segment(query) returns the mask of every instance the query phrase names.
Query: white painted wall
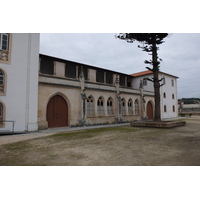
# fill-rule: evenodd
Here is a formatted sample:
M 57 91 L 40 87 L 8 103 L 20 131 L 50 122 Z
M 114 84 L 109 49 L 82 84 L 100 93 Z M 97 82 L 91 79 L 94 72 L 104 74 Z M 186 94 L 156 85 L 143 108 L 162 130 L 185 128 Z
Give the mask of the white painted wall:
M 38 101 L 38 77 L 39 55 L 39 34 L 35 33 L 34 34 L 24 33 L 13 33 L 12 36 L 12 42 L 10 50 L 11 52 L 10 64 L 5 64 L 0 61 L 0 68 L 4 70 L 7 75 L 7 91 L 5 96 L 0 96 L 1 100 L 5 105 L 5 120 L 10 120 L 15 121 L 15 132 L 22 131 L 32 131 L 38 129 L 37 119 Z M 0 129 L 0 131 L 12 130 L 11 123 L 5 123 L 5 127 Z
M 173 76 L 168 75 L 163 73 L 159 73 L 159 78 L 165 77 L 165 85 L 164 85 L 160 88 L 161 100 L 161 118 L 164 119 L 178 117 L 178 105 L 177 88 L 177 78 Z M 164 105 L 166 105 L 167 111 L 168 112 L 164 112 Z M 172 86 L 172 78 L 174 81 L 174 86 Z M 173 106 L 175 106 L 175 112 L 173 112 Z M 166 93 L 166 98 L 164 98 L 164 93 Z M 174 99 L 172 98 L 172 94 L 174 94 Z
M 160 88 L 161 102 L 161 119 L 164 119 L 178 117 L 178 106 L 177 87 L 177 77 L 160 72 L 159 75 L 159 79 L 165 77 L 165 84 Z M 140 85 L 140 80 L 142 80 L 145 78 L 152 78 L 153 76 L 153 74 L 148 74 L 150 75 L 145 75 L 137 77 L 134 78 L 134 89 L 139 89 Z M 142 87 L 144 88 L 144 91 L 149 91 L 153 92 L 154 90 L 153 86 L 153 82 L 147 81 L 147 85 Z M 167 108 L 167 112 L 164 112 L 164 106 L 165 104 Z M 171 85 L 171 80 L 173 79 L 174 81 L 174 86 Z M 164 91 L 166 94 L 166 98 L 163 97 Z M 173 104 L 175 107 L 175 112 L 173 112 Z M 174 99 L 172 99 L 172 94 L 174 94 Z

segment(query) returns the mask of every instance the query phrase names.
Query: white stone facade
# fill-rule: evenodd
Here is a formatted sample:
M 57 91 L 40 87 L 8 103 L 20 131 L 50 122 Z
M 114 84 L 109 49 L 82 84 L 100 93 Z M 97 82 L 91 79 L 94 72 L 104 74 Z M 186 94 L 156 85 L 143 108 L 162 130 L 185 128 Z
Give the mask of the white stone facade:
M 133 78 L 132 76 L 119 73 L 113 71 L 105 70 L 92 66 L 85 65 L 78 63 L 44 55 L 40 55 L 39 93 L 38 121 L 40 129 L 44 129 L 49 127 L 48 117 L 48 104 L 53 97 L 57 96 L 61 96 L 66 102 L 68 109 L 67 114 L 68 126 L 76 126 L 89 125 L 106 124 L 128 122 L 135 120 L 139 120 L 142 118 L 146 118 L 145 110 L 141 96 L 142 91 L 133 87 Z M 153 92 L 149 91 L 143 91 L 143 95 L 145 95 L 146 102 L 151 101 L 154 107 Z M 60 114 L 56 112 L 54 116 Z M 89 110 L 90 105 L 92 110 Z M 136 102 L 139 104 L 136 106 Z M 52 108 L 53 110 L 58 108 Z
M 38 75 L 39 57 L 38 59 L 39 51 L 39 34 L 18 33 L 14 34 L 8 34 L 8 48 L 6 50 L 1 48 L 0 52 L 2 56 L 2 52 L 6 52 L 7 57 L 0 57 L 0 70 L 4 73 L 3 76 L 4 76 L 1 83 L 3 83 L 5 92 L 0 94 L 0 102 L 2 106 L 1 114 L 3 115 L 3 122 L 0 127 L 0 132 L 9 131 L 14 131 L 16 132 L 37 130 L 38 128 L 37 118 L 38 100 Z M 3 34 L 0 35 L 3 36 Z
M 45 129 L 50 127 L 69 126 L 78 126 L 127 122 L 144 119 L 153 119 L 155 109 L 153 84 L 148 81 L 141 86 L 141 81 L 145 78 L 152 78 L 152 74 L 148 74 L 134 77 L 129 75 L 96 67 L 39 54 L 39 34 L 26 34 L 1 34 L 0 41 L 0 132 L 9 131 L 21 132 L 26 131 L 33 131 L 38 129 Z M 177 92 L 177 77 L 164 73 L 160 72 L 158 77 L 165 78 L 165 84 L 160 88 L 161 98 L 161 115 L 162 119 L 178 117 Z
M 161 103 L 161 119 L 173 118 L 178 117 L 178 105 L 177 86 L 177 81 L 178 77 L 163 72 L 159 72 L 159 79 L 160 79 L 164 78 L 161 83 L 162 84 L 164 84 L 160 87 Z M 139 89 L 141 80 L 143 83 L 144 91 L 154 91 L 153 82 L 146 80 L 148 81 L 142 81 L 146 78 L 153 78 L 153 74 L 146 71 L 146 75 L 144 71 L 144 73 L 138 73 L 134 74 L 136 75 L 134 79 L 134 89 Z

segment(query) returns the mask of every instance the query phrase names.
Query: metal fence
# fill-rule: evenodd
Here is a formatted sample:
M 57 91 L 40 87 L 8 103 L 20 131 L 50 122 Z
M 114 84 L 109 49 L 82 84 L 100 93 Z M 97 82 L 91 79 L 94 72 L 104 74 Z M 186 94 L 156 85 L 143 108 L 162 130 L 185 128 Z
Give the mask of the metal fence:
M 10 123 L 11 125 L 11 126 L 10 130 L 6 130 L 6 131 L 14 133 L 14 131 L 15 121 L 9 120 L 1 120 L 0 122 L 1 126 L 5 124 L 3 123 Z M 3 132 L 5 132 L 4 130 Z

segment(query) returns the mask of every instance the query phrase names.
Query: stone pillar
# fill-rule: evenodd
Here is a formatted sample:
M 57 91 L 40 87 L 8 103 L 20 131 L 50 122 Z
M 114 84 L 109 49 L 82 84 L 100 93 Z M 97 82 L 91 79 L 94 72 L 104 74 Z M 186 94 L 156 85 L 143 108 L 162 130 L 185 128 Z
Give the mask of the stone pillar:
M 120 95 L 120 90 L 119 79 L 119 75 L 116 74 L 115 79 L 116 92 L 117 94 L 116 93 L 117 102 L 116 100 L 117 104 L 117 110 L 116 123 L 118 123 L 122 122 L 122 99 Z
M 117 102 L 118 106 L 118 115 L 116 119 L 117 124 L 118 123 L 122 122 L 122 99 L 120 95 L 121 94 L 117 95 L 117 100 L 118 104 Z
M 85 93 L 85 80 L 83 70 L 83 69 L 81 66 L 81 71 L 79 77 L 81 92 L 80 92 L 82 103 L 82 117 L 80 121 L 79 119 L 79 125 L 81 126 L 85 126 L 86 122 L 86 101 L 87 97 Z
M 143 80 L 140 80 L 140 89 L 139 87 L 140 91 L 140 96 L 141 94 L 140 99 L 141 99 L 140 102 L 141 102 L 140 105 L 141 105 L 140 107 L 141 113 L 140 111 L 142 119 L 145 120 L 147 119 L 146 112 L 146 108 L 145 110 L 146 105 L 146 101 L 144 97 L 145 97 L 144 93 L 143 84 Z

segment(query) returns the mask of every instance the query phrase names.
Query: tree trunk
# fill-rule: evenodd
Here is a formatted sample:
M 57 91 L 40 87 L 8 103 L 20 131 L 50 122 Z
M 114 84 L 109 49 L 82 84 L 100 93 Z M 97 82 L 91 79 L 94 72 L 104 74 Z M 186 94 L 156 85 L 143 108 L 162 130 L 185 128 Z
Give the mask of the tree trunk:
M 157 53 L 156 38 L 153 39 L 152 50 L 152 54 L 153 68 L 154 84 L 154 92 L 155 108 L 155 116 L 154 120 L 157 121 L 161 121 L 160 103 L 160 86 L 158 74 L 159 74 L 159 70 L 157 58 Z

